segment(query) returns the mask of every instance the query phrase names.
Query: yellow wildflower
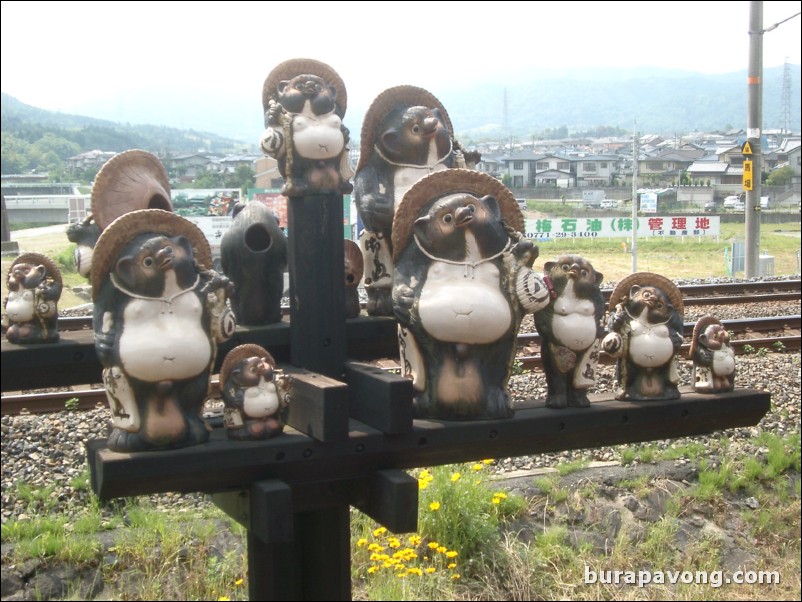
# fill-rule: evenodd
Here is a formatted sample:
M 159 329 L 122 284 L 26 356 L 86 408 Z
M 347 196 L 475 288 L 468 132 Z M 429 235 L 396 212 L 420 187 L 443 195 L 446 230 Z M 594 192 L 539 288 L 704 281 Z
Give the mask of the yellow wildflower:
M 360 538 L 357 543 L 357 546 L 360 547 L 367 545 L 367 543 L 368 543 L 366 538 Z
M 430 574 L 435 572 L 437 570 L 433 567 L 429 567 L 425 569 L 425 572 Z
M 500 504 L 501 500 L 501 499 L 497 497 L 493 497 L 492 499 L 492 503 L 496 505 Z
M 450 478 L 451 482 L 455 482 L 459 480 L 461 478 L 461 474 L 458 472 L 454 473 L 453 473 Z
M 453 569 L 457 567 L 456 563 L 449 563 L 447 566 L 448 569 Z
M 368 568 L 368 574 L 372 574 L 377 572 L 378 571 L 378 567 L 376 566 L 372 566 Z
M 374 537 L 378 537 L 386 533 L 387 529 L 384 527 L 380 527 L 376 529 L 373 532 Z
M 439 510 L 441 506 L 440 502 L 434 501 L 436 502 L 431 502 L 429 505 L 430 510 L 435 511 Z
M 437 549 L 440 545 L 439 543 L 435 542 L 431 542 L 427 545 L 431 549 Z
M 408 541 L 410 545 L 415 546 L 419 545 L 420 544 L 422 540 L 421 536 L 417 535 L 413 535 L 408 537 Z
M 475 463 L 477 464 L 473 464 L 471 468 L 474 471 L 480 471 L 483 469 L 483 465 L 480 463 Z
M 444 546 L 440 546 L 437 548 L 437 552 L 444 554 L 448 551 L 446 547 Z
M 453 580 L 457 580 L 461 578 L 460 574 L 454 574 L 449 577 Z
M 457 551 L 447 551 L 445 555 L 449 558 L 454 558 L 459 555 Z
M 492 464 L 494 460 L 492 459 L 486 459 L 482 460 L 482 462 L 483 464 L 488 465 Z
M 239 586 L 238 587 L 242 585 L 244 581 L 242 578 L 235 580 L 235 586 Z

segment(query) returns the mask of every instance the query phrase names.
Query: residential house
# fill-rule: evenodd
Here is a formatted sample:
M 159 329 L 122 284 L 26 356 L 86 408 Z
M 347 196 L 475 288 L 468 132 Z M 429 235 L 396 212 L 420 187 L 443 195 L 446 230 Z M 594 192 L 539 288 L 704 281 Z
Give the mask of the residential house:
M 545 155 L 537 158 L 535 162 L 535 186 L 550 186 L 560 188 L 572 188 L 576 186 L 576 181 L 574 169 L 575 165 L 571 160 L 566 157 L 559 155 Z
M 171 179 L 180 182 L 192 182 L 210 168 L 215 158 L 204 153 L 191 153 L 185 154 L 177 155 L 164 159 L 165 167 L 170 175 Z
M 67 158 L 65 161 L 70 172 L 73 173 L 89 169 L 98 171 L 104 164 L 118 153 L 111 151 L 92 150 Z
M 654 156 L 648 156 L 638 161 L 639 174 L 642 179 L 655 185 L 673 185 L 679 182 L 682 175 L 694 161 L 701 158 L 705 153 L 700 149 L 693 148 L 685 150 L 664 150 Z
M 576 187 L 611 186 L 618 173 L 617 167 L 618 155 L 590 155 L 588 156 L 580 156 L 571 160 L 574 165 L 572 169 L 575 175 Z

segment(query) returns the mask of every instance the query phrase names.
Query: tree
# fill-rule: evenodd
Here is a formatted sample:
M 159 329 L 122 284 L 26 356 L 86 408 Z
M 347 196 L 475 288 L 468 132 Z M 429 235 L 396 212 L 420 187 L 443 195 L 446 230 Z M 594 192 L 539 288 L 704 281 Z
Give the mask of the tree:
M 234 173 L 228 175 L 225 179 L 226 186 L 232 188 L 239 188 L 245 190 L 255 187 L 255 173 L 251 167 L 247 165 L 238 165 Z
M 790 166 L 787 165 L 780 168 L 773 170 L 768 176 L 765 181 L 766 184 L 772 186 L 778 186 L 790 184 L 794 175 L 794 169 Z

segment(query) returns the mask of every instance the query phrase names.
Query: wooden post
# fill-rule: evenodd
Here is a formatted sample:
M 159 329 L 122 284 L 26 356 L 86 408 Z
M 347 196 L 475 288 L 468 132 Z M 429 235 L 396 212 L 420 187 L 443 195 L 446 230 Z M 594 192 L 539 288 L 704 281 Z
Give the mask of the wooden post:
M 330 194 L 298 197 L 288 199 L 288 250 L 290 290 L 291 364 L 337 379 L 342 379 L 346 353 L 344 266 L 343 224 L 343 196 Z

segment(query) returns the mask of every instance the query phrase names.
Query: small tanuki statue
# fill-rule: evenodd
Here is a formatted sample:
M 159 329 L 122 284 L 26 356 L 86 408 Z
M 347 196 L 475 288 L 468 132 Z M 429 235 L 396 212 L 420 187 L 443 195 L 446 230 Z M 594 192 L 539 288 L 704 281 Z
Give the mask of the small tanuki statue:
M 259 201 L 253 201 L 246 203 L 238 203 L 234 208 L 234 216 L 230 226 L 223 235 L 220 242 L 221 265 L 224 273 L 234 283 L 234 291 L 231 298 L 231 306 L 238 324 L 252 326 L 276 323 L 282 320 L 281 301 L 284 289 L 284 274 L 288 259 L 286 236 L 279 226 L 276 217 L 268 207 Z
M 451 419 L 508 418 L 513 414 L 507 389 L 515 354 L 516 337 L 524 314 L 542 309 L 549 303 L 549 293 L 542 277 L 530 269 L 539 252 L 536 247 L 522 236 L 524 220 L 512 193 L 497 180 L 478 171 L 451 169 L 432 174 L 420 180 L 407 192 L 395 216 L 392 233 L 396 267 L 393 280 L 394 313 L 399 323 L 399 340 L 403 374 L 413 379 L 415 414 L 419 417 Z
M 452 125 L 445 109 L 437 98 L 425 89 L 404 85 L 387 89 L 374 100 L 366 114 L 362 125 L 360 157 L 354 178 L 354 202 L 365 229 L 360 234 L 360 244 L 365 260 L 365 286 L 367 297 L 367 311 L 369 315 L 392 315 L 391 291 L 393 274 L 393 253 L 391 231 L 394 215 L 404 195 L 413 184 L 428 174 L 454 167 L 473 168 L 479 157 L 478 153 L 463 153 L 462 148 L 453 137 Z
M 263 152 L 277 160 L 280 173 L 286 179 L 281 193 L 291 198 L 311 194 L 349 194 L 354 188 L 349 181 L 353 173 L 349 163 L 348 153 L 349 131 L 342 122 L 347 106 L 347 96 L 345 86 L 338 74 L 326 64 L 310 59 L 293 59 L 281 63 L 270 72 L 263 85 L 263 106 L 265 113 L 265 130 L 260 141 Z
M 677 358 L 682 342 L 684 306 L 680 292 L 674 283 L 662 276 L 647 272 L 637 272 L 621 280 L 615 288 L 609 300 L 610 314 L 608 325 L 609 332 L 602 341 L 602 349 L 617 358 L 615 398 L 621 400 L 679 399 Z
M 246 344 L 235 347 L 225 357 L 220 372 L 220 384 L 225 407 L 224 414 L 228 437 L 235 440 L 260 440 L 270 438 L 282 433 L 286 420 L 286 411 L 290 398 L 291 378 L 278 369 L 272 356 L 263 348 L 254 344 Z
M 596 272 L 590 262 L 580 256 L 568 254 L 544 264 L 545 281 L 550 288 L 551 300 L 548 306 L 534 314 L 535 325 L 541 338 L 541 355 L 548 388 L 546 404 L 550 408 L 589 407 L 587 391 L 595 382 L 595 372 L 598 362 L 600 342 L 605 332 L 603 322 L 605 303 L 600 287 L 604 274 Z
M 10 267 L 7 277 L 8 294 L 4 304 L 8 326 L 5 336 L 10 343 L 21 344 L 53 343 L 59 341 L 58 324 L 58 311 L 57 304 L 63 289 L 61 274 L 54 262 L 46 256 L 38 253 L 24 253 L 16 258 Z
M 118 218 L 104 229 L 95 247 L 91 280 L 93 289 L 95 348 L 103 369 L 103 380 L 112 414 L 112 430 L 108 440 L 109 450 L 121 452 L 175 448 L 203 443 L 209 438 L 209 428 L 201 415 L 208 392 L 210 372 L 215 362 L 217 345 L 234 334 L 235 320 L 226 302 L 232 288 L 228 280 L 213 270 L 210 246 L 200 229 L 191 222 L 173 213 L 157 209 L 131 211 Z
M 711 393 L 728 392 L 733 390 L 736 371 L 735 362 L 735 355 L 730 343 L 729 334 L 717 317 L 710 315 L 705 315 L 699 319 L 694 328 L 689 352 L 689 356 L 693 363 L 693 386 L 695 391 L 702 393 Z
M 358 316 L 361 310 L 358 290 L 364 271 L 363 257 L 359 246 L 351 240 L 344 239 L 344 262 L 345 286 L 346 318 L 354 318 Z

